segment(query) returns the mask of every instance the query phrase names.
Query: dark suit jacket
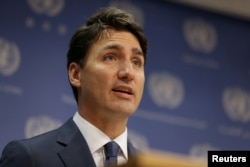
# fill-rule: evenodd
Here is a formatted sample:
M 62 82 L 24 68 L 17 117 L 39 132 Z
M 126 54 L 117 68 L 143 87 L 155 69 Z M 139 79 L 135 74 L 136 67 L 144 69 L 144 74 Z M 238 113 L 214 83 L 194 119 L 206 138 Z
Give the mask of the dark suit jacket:
M 93 159 L 88 146 L 85 140 L 80 131 L 74 122 L 71 117 L 64 125 L 57 129 L 43 134 L 29 139 L 14 141 L 10 142 L 5 148 L 3 152 L 2 156 L 0 160 L 0 167 L 95 167 L 95 163 Z M 137 153 L 136 149 L 128 141 L 128 153 L 129 157 Z

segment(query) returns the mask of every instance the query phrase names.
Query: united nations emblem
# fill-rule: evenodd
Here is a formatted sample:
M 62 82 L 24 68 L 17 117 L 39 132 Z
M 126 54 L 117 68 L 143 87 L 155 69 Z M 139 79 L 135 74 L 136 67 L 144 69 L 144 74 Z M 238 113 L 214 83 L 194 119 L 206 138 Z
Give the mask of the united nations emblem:
M 62 125 L 61 121 L 53 119 L 50 117 L 46 115 L 42 115 L 44 116 L 29 117 L 27 121 L 26 120 L 25 131 L 25 137 L 28 138 L 44 133 L 57 128 L 61 125 Z
M 134 4 L 130 3 L 132 2 L 124 1 L 120 1 L 114 0 L 110 2 L 110 6 L 114 6 L 120 8 L 129 12 L 133 15 L 138 23 L 142 26 L 144 25 L 144 13 L 142 9 Z
M 184 95 L 184 87 L 181 79 L 176 76 L 172 75 L 168 73 L 164 72 L 165 73 L 154 73 L 150 75 L 149 74 L 148 86 L 150 95 L 155 104 L 161 107 L 166 107 L 172 109 L 173 109 L 179 106 L 182 102 Z
M 224 108 L 226 113 L 231 120 L 236 121 L 240 121 L 244 123 L 249 122 L 250 120 L 250 96 L 249 92 L 246 91 L 239 87 L 234 87 L 236 88 L 228 88 L 224 90 L 222 99 Z
M 193 50 L 198 51 L 205 53 L 210 53 L 214 50 L 216 45 L 217 45 L 217 34 L 215 28 L 210 24 L 201 19 L 187 19 L 184 23 L 183 28 L 184 36 L 186 40 L 189 45 Z
M 128 133 L 128 137 L 131 142 L 133 145 L 134 146 L 139 150 L 148 150 L 149 148 L 149 144 L 147 139 L 144 135 L 140 134 L 139 133 L 135 131 L 129 130 Z
M 0 38 L 0 74 L 1 74 L 5 76 L 9 76 L 16 72 L 19 67 L 20 63 L 20 53 L 19 49 L 15 43 L 9 42 L 6 40 L 2 38 Z
M 207 143 L 202 143 L 200 144 L 196 144 L 191 147 L 189 152 L 189 156 L 194 159 L 197 160 L 204 161 L 202 162 L 207 162 L 207 152 L 210 150 L 219 150 L 219 148 L 213 146 Z
M 38 14 L 44 14 L 48 16 L 55 16 L 61 12 L 64 6 L 64 0 L 27 0 L 29 5 L 34 12 Z

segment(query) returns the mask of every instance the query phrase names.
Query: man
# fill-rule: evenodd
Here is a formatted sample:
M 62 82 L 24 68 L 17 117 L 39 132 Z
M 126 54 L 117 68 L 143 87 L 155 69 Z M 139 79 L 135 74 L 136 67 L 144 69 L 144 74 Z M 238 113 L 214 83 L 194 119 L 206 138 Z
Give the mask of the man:
M 147 45 L 147 41 L 140 26 L 136 23 L 131 15 L 119 9 L 110 7 L 102 10 L 90 17 L 85 26 L 81 27 L 76 31 L 71 40 L 67 57 L 67 65 L 69 81 L 71 85 L 78 107 L 78 112 L 61 127 L 57 129 L 32 138 L 10 142 L 5 148 L 2 156 L 0 160 L 0 167 L 86 167 L 103 167 L 111 159 L 116 164 L 126 163 L 129 157 L 135 154 L 136 150 L 127 139 L 127 129 L 126 127 L 128 119 L 136 110 L 142 98 L 144 83 L 144 66 L 146 59 Z M 107 145 L 111 140 L 117 149 L 118 155 L 113 158 L 109 158 Z

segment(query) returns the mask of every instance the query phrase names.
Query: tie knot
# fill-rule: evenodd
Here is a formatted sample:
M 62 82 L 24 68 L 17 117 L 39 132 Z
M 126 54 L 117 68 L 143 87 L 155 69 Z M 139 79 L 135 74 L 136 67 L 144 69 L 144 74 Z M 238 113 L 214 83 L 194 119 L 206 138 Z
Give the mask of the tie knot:
M 119 156 L 118 155 L 118 153 L 120 149 L 119 145 L 115 142 L 114 141 L 110 141 L 112 142 L 109 142 L 106 144 L 104 146 L 106 158 L 115 157 Z

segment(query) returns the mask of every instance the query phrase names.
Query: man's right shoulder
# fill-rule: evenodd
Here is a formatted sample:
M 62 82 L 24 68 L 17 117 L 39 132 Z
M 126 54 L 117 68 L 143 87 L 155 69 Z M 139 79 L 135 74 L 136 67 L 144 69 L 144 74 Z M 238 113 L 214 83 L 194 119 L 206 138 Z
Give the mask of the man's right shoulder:
M 8 167 L 25 166 L 29 167 L 34 166 L 35 160 L 40 159 L 41 159 L 42 156 L 44 159 L 49 159 L 52 157 L 57 155 L 57 152 L 64 148 L 64 145 L 63 145 L 57 140 L 62 139 L 69 138 L 71 132 L 72 137 L 76 131 L 76 126 L 73 122 L 72 119 L 70 119 L 60 127 L 58 128 L 44 133 L 30 138 L 18 140 L 14 140 L 8 143 L 5 147 L 2 153 L 2 156 L 0 160 L 0 167 Z

